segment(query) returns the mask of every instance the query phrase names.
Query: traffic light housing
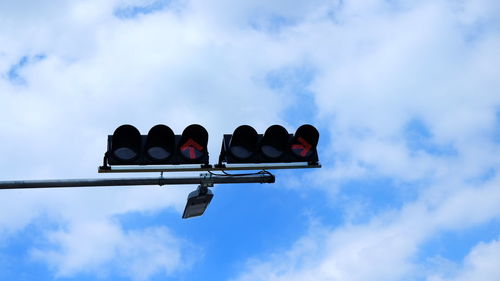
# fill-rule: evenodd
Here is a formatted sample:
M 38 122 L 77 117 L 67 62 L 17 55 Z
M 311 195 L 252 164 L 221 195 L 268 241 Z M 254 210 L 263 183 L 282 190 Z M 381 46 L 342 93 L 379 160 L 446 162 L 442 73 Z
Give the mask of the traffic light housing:
M 238 126 L 232 134 L 225 134 L 223 138 L 222 148 L 219 158 L 219 165 L 226 163 L 277 163 L 306 162 L 310 165 L 317 165 L 319 160 L 316 148 L 319 138 L 319 133 L 316 128 L 311 125 L 306 124 L 299 127 L 294 134 L 289 134 L 285 128 L 279 125 L 275 125 L 268 127 L 264 134 L 258 134 L 255 129 L 247 125 Z
M 209 161 L 207 148 L 208 138 L 208 133 L 201 125 L 193 124 L 185 128 L 181 135 L 176 135 L 168 126 L 160 124 L 155 126 L 150 129 L 147 135 L 141 135 L 138 129 L 129 124 L 118 127 L 113 134 L 108 136 L 108 148 L 105 156 L 109 165 L 156 165 L 199 164 L 208 165 Z

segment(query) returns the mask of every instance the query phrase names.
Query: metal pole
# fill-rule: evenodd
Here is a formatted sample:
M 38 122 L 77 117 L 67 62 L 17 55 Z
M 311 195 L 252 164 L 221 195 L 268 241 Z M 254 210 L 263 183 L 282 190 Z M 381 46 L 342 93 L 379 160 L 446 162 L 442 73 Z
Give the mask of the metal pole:
M 216 166 L 208 165 L 198 165 L 194 164 L 188 165 L 158 165 L 136 166 L 123 166 L 119 165 L 115 166 L 102 166 L 98 167 L 98 173 L 120 173 L 143 172 L 186 172 L 190 171 L 195 172 L 220 171 L 231 171 L 254 170 L 292 169 L 319 168 L 322 166 L 318 163 L 314 164 L 310 164 L 306 162 L 299 162 L 297 163 L 267 163 L 245 164 L 225 164 L 221 166 L 215 165 Z
M 166 178 L 162 177 L 136 178 L 93 179 L 66 179 L 44 180 L 29 180 L 7 181 L 0 181 L 0 189 L 13 189 L 36 188 L 50 188 L 73 187 L 115 186 L 153 185 L 174 185 L 197 184 L 203 185 L 210 184 L 246 183 L 274 183 L 275 179 L 274 175 L 267 173 L 259 173 L 261 174 L 247 175 L 221 175 L 203 174 L 198 177 L 188 177 Z

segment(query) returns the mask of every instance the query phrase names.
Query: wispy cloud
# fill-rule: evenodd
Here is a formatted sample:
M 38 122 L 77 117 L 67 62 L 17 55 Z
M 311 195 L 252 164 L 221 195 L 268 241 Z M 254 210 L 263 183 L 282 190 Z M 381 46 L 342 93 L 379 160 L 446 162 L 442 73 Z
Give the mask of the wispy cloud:
M 35 259 L 46 263 L 55 270 L 56 277 L 70 277 L 80 273 L 89 273 L 104 276 L 116 275 L 130 278 L 134 280 L 147 280 L 158 274 L 168 275 L 182 268 L 186 269 L 195 261 L 194 256 L 186 257 L 185 248 L 189 248 L 185 241 L 181 241 L 173 236 L 167 228 L 161 227 L 124 231 L 118 225 L 103 221 L 91 221 L 89 222 L 79 222 L 74 225 L 70 225 L 68 230 L 61 230 L 48 233 L 48 239 L 56 248 L 49 248 L 33 249 L 31 255 Z M 189 249 L 192 253 L 195 249 Z
M 115 8 L 114 13 L 115 16 L 121 19 L 130 19 L 135 18 L 141 15 L 145 15 L 153 13 L 167 9 L 172 10 L 178 12 L 182 7 L 182 1 L 174 0 L 158 0 L 154 1 L 122 1 L 119 6 Z
M 26 85 L 27 81 L 23 78 L 21 73 L 23 68 L 27 67 L 30 64 L 35 63 L 42 60 L 46 57 L 44 54 L 39 54 L 37 55 L 32 56 L 28 56 L 26 55 L 21 57 L 18 62 L 10 67 L 5 76 L 11 83 L 19 85 Z

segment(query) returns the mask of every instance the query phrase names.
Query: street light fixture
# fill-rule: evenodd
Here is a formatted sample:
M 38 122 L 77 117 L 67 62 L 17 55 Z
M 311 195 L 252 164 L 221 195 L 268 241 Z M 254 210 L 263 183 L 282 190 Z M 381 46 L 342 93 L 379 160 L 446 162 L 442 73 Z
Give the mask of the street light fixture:
M 203 214 L 210 203 L 213 197 L 212 191 L 208 189 L 207 185 L 199 185 L 197 189 L 189 194 L 182 218 L 184 219 L 203 215 Z

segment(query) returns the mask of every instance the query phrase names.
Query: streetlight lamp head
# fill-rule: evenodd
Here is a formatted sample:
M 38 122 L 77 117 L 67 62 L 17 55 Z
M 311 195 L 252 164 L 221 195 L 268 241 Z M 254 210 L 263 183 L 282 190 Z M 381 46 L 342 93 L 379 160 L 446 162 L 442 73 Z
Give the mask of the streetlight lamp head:
M 211 190 L 204 186 L 200 185 L 196 190 L 192 192 L 188 195 L 188 199 L 184 210 L 182 218 L 184 219 L 192 217 L 201 216 L 204 212 L 213 198 L 213 194 Z

